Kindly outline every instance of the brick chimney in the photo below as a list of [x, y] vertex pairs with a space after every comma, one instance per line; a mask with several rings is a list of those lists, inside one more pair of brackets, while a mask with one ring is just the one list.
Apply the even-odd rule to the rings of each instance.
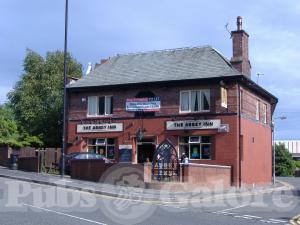
[[242, 28], [242, 17], [238, 16], [237, 19], [237, 30], [231, 32], [232, 38], [233, 51], [233, 55], [230, 61], [234, 68], [238, 70], [242, 74], [251, 78], [251, 65], [249, 60], [248, 51], [248, 40], [249, 36]]

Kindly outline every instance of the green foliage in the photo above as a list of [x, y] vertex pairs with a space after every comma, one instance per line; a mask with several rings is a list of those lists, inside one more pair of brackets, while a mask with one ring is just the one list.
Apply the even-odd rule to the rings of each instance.
[[276, 143], [275, 148], [276, 156], [275, 154], [276, 164], [275, 166], [276, 176], [294, 176], [295, 170], [296, 170], [296, 166], [293, 159], [291, 154], [288, 151], [283, 144], [279, 144], [278, 146]]
[[1, 145], [6, 144], [12, 147], [17, 148], [28, 146], [39, 147], [43, 145], [43, 143], [40, 139], [39, 137], [33, 136], [29, 136], [28, 134], [24, 133], [20, 133], [17, 123], [14, 119], [13, 112], [7, 103], [6, 105], [0, 107], [0, 143]]
[[294, 163], [297, 169], [300, 169], [300, 161], [296, 160], [295, 159]]
[[[47, 53], [46, 57], [44, 58], [37, 53], [28, 49], [24, 61], [24, 73], [20, 81], [16, 83], [14, 90], [9, 93], [8, 97], [15, 115], [15, 118], [23, 132], [27, 133], [31, 136], [35, 136], [43, 141], [47, 147], [57, 147], [61, 145], [63, 106], [63, 71], [64, 53], [59, 51]], [[82, 66], [68, 54], [67, 56], [68, 70], [67, 74], [73, 77], [81, 77], [82, 73]]]

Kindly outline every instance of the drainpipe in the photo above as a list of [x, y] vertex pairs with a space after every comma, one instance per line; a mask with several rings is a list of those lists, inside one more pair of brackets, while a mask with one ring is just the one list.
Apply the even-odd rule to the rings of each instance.
[[238, 84], [238, 108], [239, 106], [238, 111], [238, 120], [239, 118], [238, 125], [238, 131], [239, 129], [238, 135], [239, 133], [238, 138], [239, 154], [238, 153], [239, 157], [238, 155], [239, 161], [239, 187], [241, 187], [241, 170], [242, 172], [241, 167], [241, 139], [240, 141], [241, 137], [241, 97], [240, 92], [241, 94], [240, 88], [240, 84]]

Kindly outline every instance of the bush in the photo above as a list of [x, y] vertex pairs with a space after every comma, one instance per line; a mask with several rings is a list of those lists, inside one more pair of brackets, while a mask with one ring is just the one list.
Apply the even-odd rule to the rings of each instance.
[[300, 170], [300, 161], [299, 160], [295, 160], [294, 163], [298, 170], [299, 168]]
[[283, 144], [279, 144], [278, 146], [276, 143], [275, 148], [275, 154], [276, 154], [275, 158], [276, 162], [275, 169], [276, 176], [294, 176], [295, 170], [296, 170], [296, 166], [295, 162], [292, 157], [292, 156], [288, 151]]

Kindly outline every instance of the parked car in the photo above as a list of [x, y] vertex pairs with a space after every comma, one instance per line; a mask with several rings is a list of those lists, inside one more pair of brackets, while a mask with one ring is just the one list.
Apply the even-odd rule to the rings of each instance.
[[82, 154], [82, 152], [78, 154], [71, 159], [102, 159], [106, 162], [104, 163], [110, 163], [111, 161], [107, 158], [99, 154], [94, 153], [84, 152]]
[[107, 158], [99, 154], [87, 152], [76, 152], [72, 153], [65, 155], [65, 174], [70, 174], [71, 162], [71, 160], [75, 159], [76, 160], [94, 159], [102, 159], [106, 162], [104, 163], [111, 163], [111, 161]]

